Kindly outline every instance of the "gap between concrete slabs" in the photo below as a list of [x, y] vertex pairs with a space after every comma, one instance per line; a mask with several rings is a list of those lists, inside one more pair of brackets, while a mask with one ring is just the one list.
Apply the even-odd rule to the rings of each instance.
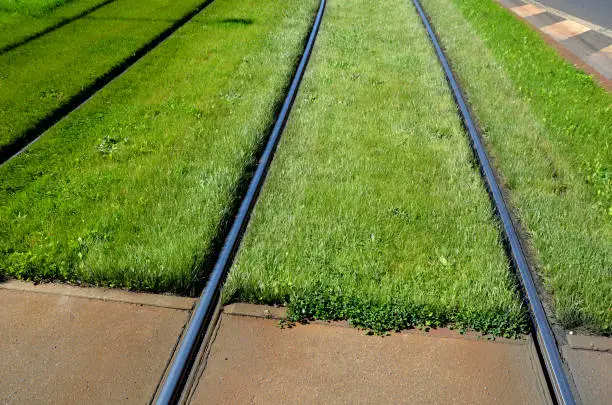
[[10, 281], [0, 283], [0, 379], [0, 403], [15, 404], [31, 403], [42, 404], [69, 404], [148, 403], [152, 398], [189, 318], [195, 299], [188, 298], [51, 284], [34, 285], [29, 283]]
[[192, 404], [248, 403], [255, 404], [308, 403], [316, 404], [365, 403], [404, 403], [413, 401], [432, 404], [443, 403], [464, 404], [513, 403], [545, 404], [551, 401], [531, 336], [521, 340], [502, 339], [492, 342], [472, 334], [465, 336], [447, 329], [438, 329], [431, 332], [409, 331], [382, 336], [370, 336], [341, 322], [317, 322], [280, 329], [277, 318], [284, 318], [284, 309], [246, 304], [234, 304], [225, 308], [202, 361], [204, 367], [190, 398]]

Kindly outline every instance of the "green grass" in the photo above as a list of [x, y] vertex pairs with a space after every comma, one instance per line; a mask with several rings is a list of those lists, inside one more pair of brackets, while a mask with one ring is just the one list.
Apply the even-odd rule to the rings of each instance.
[[511, 336], [526, 331], [524, 314], [479, 173], [473, 166], [470, 149], [440, 67], [413, 8], [403, 0], [376, 2], [361, 0], [331, 1], [328, 7], [310, 65], [250, 225], [225, 287], [225, 301], [240, 300], [261, 303], [287, 304], [294, 318], [348, 319], [355, 325], [380, 332], [415, 325], [436, 326], [454, 324], [458, 327]]
[[583, 328], [593, 332], [608, 333], [612, 332], [612, 148], [610, 143], [612, 131], [612, 95], [601, 88], [588, 76], [566, 62], [531, 29], [493, 1], [467, 0], [424, 0], [425, 9], [429, 13], [465, 89], [511, 200], [532, 244], [534, 262], [547, 289], [552, 295], [555, 316], [565, 328]]
[[105, 0], [73, 0], [62, 2], [62, 6], [57, 7], [40, 13], [26, 13], [18, 11], [6, 6], [4, 7], [0, 6], [0, 49], [12, 45], [68, 19], [73, 18], [84, 11], [102, 3]]
[[218, 0], [212, 5], [48, 133], [27, 151], [0, 169], [0, 272], [13, 277], [36, 279], [57, 279], [137, 289], [190, 293], [204, 276], [205, 264], [213, 251], [215, 238], [222, 229], [248, 169], [254, 162], [255, 152], [268, 133], [278, 101], [284, 93], [312, 23], [318, 2], [291, 0]]
[[36, 40], [0, 56], [0, 150], [22, 138], [25, 131], [66, 103], [71, 98], [146, 44], [204, 0], [118, 0], [85, 17], [77, 20]]
[[70, 2], [70, 0], [0, 0], [0, 11], [17, 13], [27, 15], [42, 15], [58, 7]]

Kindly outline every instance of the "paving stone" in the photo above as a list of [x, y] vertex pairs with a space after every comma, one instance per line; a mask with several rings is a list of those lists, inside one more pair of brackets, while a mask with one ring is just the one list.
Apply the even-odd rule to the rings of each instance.
[[448, 331], [447, 337], [434, 337], [411, 333], [394, 333], [385, 337], [369, 336], [354, 328], [315, 323], [280, 329], [276, 320], [233, 315], [225, 312], [221, 316], [220, 325], [206, 361], [206, 366], [191, 399], [191, 404], [396, 404], [405, 403], [432, 404], [448, 403], [457, 404], [545, 404], [551, 402], [531, 339], [509, 343], [491, 342], [486, 340], [465, 339], [455, 331]]
[[41, 293], [1, 288], [0, 293], [0, 399], [1, 404], [143, 404], [151, 400], [189, 315], [189, 311], [161, 307], [56, 294]]
[[565, 20], [560, 22], [547, 26], [541, 28], [542, 32], [543, 32], [549, 35], [553, 38], [558, 41], [562, 41], [574, 36], [581, 34], [589, 30], [589, 28], [583, 25], [573, 21]]

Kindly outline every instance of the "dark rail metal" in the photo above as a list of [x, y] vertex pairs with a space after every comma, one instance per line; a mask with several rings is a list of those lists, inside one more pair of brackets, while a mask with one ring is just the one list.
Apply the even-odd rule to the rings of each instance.
[[220, 292], [220, 288], [233, 259], [262, 185], [264, 181], [276, 147], [286, 123], [309, 59], [323, 16], [326, 0], [321, 0], [319, 8], [309, 37], [302, 56], [279, 114], [243, 200], [212, 271], [207, 284], [200, 297], [183, 339], [156, 401], [158, 405], [172, 404], [179, 400], [186, 379], [198, 350], [202, 335], [210, 323], [210, 319]]
[[473, 148], [478, 160], [490, 195], [493, 200], [498, 215], [501, 220], [505, 237], [509, 245], [511, 259], [518, 272], [519, 278], [524, 291], [539, 346], [545, 361], [546, 370], [554, 391], [557, 402], [561, 405], [574, 405], [575, 401], [565, 372], [557, 345], [538, 294], [518, 235], [505, 202], [500, 188], [497, 182], [487, 154], [463, 96], [461, 89], [453, 74], [452, 70], [431, 26], [418, 0], [413, 0], [414, 4], [434, 47], [458, 106], [465, 126], [469, 134]]

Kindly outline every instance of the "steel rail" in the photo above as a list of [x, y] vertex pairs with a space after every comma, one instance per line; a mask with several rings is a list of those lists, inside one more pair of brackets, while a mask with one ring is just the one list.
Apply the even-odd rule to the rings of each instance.
[[220, 288], [233, 259], [242, 237], [243, 232], [249, 220], [250, 214], [256, 203], [259, 192], [264, 181], [275, 150], [288, 118], [295, 98], [310, 57], [323, 16], [326, 0], [321, 0], [307, 43], [281, 109], [242, 202], [211, 273], [208, 282], [199, 299], [183, 339], [156, 401], [156, 405], [163, 405], [175, 403], [179, 400], [184, 384], [194, 360], [203, 333], [210, 324], [210, 320]]
[[190, 21], [215, 0], [203, 0], [201, 2], [176, 21], [134, 52], [128, 57], [97, 78], [93, 82], [71, 97], [64, 105], [60, 106], [41, 119], [31, 127], [25, 130], [22, 137], [3, 147], [0, 151], [0, 168], [25, 151], [42, 137], [47, 131], [83, 105], [102, 89], [121, 76], [130, 68], [173, 34], [180, 28]]
[[412, 0], [426, 29], [453, 93], [456, 102], [459, 108], [463, 122], [469, 134], [474, 152], [477, 158], [490, 195], [493, 200], [497, 213], [503, 225], [504, 235], [509, 245], [511, 258], [518, 273], [528, 306], [531, 318], [545, 363], [547, 374], [552, 385], [557, 402], [562, 405], [572, 405], [576, 403], [569, 383], [553, 333], [549, 324], [542, 304], [539, 298], [529, 266], [517, 232], [515, 228], [509, 211], [504, 200], [502, 192], [496, 180], [492, 166], [459, 85], [455, 78], [446, 56], [439, 43], [435, 33], [418, 0]]

